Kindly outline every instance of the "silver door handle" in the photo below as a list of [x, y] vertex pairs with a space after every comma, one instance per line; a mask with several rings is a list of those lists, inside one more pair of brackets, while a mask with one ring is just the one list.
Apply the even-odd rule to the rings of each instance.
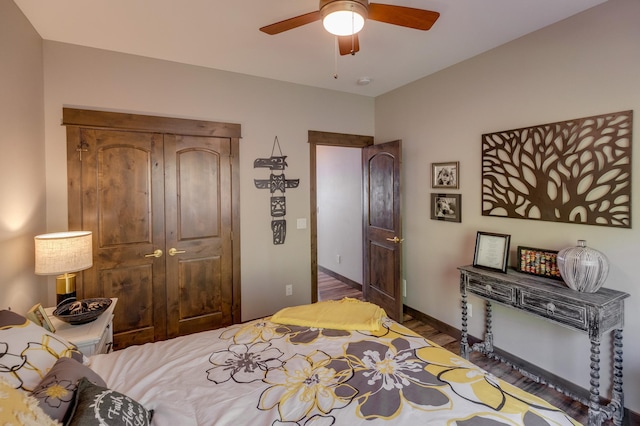
[[163, 254], [162, 250], [158, 249], [157, 249], [152, 253], [143, 255], [145, 256], [143, 257], [154, 257], [158, 258], [162, 256]]
[[184, 250], [177, 250], [177, 249], [172, 247], [172, 248], [169, 249], [168, 254], [171, 256], [175, 256], [177, 254], [186, 253], [186, 251]]

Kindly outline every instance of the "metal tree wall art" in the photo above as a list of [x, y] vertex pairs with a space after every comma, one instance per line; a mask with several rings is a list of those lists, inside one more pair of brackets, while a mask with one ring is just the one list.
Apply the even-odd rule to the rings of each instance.
[[487, 134], [482, 135], [482, 215], [487, 216], [496, 216], [627, 228], [631, 228], [631, 160], [633, 111], [619, 112], [530, 127]]
[[[270, 203], [270, 208], [272, 219], [271, 224], [274, 245], [284, 244], [286, 236], [286, 221], [284, 217], [286, 213], [286, 202], [284, 194], [287, 188], [297, 188], [299, 184], [299, 179], [286, 179], [283, 170], [287, 167], [286, 158], [282, 153], [277, 136], [275, 136], [270, 158], [257, 158], [254, 162], [254, 168], [268, 168], [273, 171], [281, 171], [277, 174], [271, 173], [268, 179], [254, 179], [255, 186], [259, 189], [269, 189], [271, 194]], [[279, 156], [274, 156], [276, 145], [280, 154]], [[283, 195], [273, 195], [279, 192]]]

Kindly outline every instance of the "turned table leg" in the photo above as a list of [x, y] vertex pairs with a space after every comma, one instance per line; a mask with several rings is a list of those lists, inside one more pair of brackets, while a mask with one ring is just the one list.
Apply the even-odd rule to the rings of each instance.
[[591, 361], [590, 366], [591, 370], [589, 406], [588, 413], [588, 426], [594, 426], [601, 425], [603, 419], [601, 410], [599, 393], [600, 347], [600, 342], [599, 338], [591, 338], [591, 354], [590, 359]]
[[613, 383], [612, 398], [610, 404], [605, 407], [601, 406], [599, 394], [599, 384], [600, 342], [599, 338], [591, 338], [591, 369], [590, 392], [588, 416], [588, 426], [601, 425], [604, 420], [611, 418], [615, 426], [622, 426], [624, 415], [624, 402], [622, 372], [622, 364], [623, 360], [622, 355], [622, 329], [615, 329], [613, 333], [614, 340], [613, 377]]
[[487, 354], [493, 352], [493, 344], [492, 321], [492, 306], [491, 304], [487, 299], [485, 308], [486, 312], [486, 322], [484, 348]]
[[468, 360], [469, 358], [470, 347], [469, 347], [467, 334], [467, 295], [465, 290], [462, 294], [462, 317], [461, 334], [460, 355], [464, 358]]
[[613, 333], [614, 337], [614, 353], [613, 376], [613, 386], [611, 407], [616, 411], [613, 411], [613, 421], [616, 426], [621, 426], [623, 421], [624, 413], [623, 375], [623, 368], [622, 329], [615, 329]]

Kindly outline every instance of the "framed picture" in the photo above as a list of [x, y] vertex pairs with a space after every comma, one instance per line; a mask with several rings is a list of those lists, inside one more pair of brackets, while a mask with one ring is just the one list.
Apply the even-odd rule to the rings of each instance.
[[459, 189], [459, 162], [444, 162], [442, 163], [432, 163], [432, 188], [440, 188]]
[[431, 193], [431, 219], [438, 220], [456, 222], [461, 222], [461, 194], [453, 194]]
[[508, 258], [510, 243], [510, 235], [485, 232], [478, 231], [477, 233], [473, 263], [473, 266], [507, 273]]
[[517, 251], [518, 260], [517, 269], [520, 272], [560, 280], [562, 280], [558, 267], [557, 260], [558, 251], [545, 249], [518, 246]]

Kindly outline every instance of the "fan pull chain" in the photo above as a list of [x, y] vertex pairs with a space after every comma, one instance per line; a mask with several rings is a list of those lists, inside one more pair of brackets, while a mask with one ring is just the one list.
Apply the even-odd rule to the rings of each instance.
[[352, 43], [351, 50], [351, 55], [355, 55], [355, 14], [353, 11], [351, 16], [352, 18], [352, 22], [351, 41], [351, 45]]
[[334, 72], [333, 77], [334, 79], [338, 79], [338, 59], [339, 53], [338, 36], [336, 36], [335, 39], [335, 48], [334, 67]]

